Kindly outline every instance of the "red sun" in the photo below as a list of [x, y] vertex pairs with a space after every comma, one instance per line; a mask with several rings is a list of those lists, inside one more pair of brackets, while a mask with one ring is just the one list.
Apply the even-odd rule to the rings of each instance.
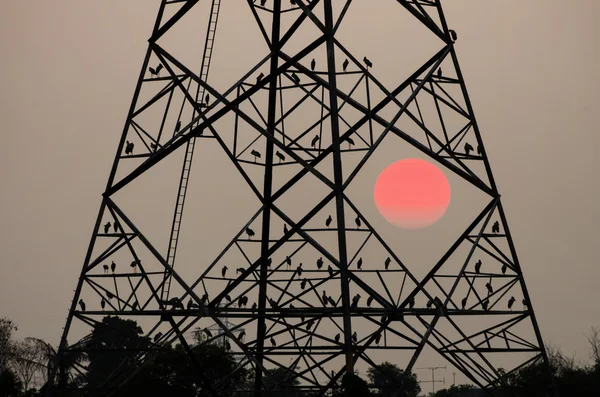
[[381, 215], [389, 222], [399, 227], [407, 229], [420, 229], [430, 226], [439, 220], [445, 213], [449, 204], [451, 194], [449, 182], [441, 170], [434, 165], [426, 161], [412, 158], [398, 161], [390, 165], [379, 175], [374, 188], [374, 198], [376, 206]]

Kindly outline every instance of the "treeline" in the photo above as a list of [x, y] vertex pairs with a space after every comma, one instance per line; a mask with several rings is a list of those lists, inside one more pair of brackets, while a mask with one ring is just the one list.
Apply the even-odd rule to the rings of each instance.
[[[155, 345], [144, 334], [135, 321], [108, 316], [95, 326], [90, 337], [81, 342], [80, 346], [62, 357], [56, 380], [62, 390], [85, 388], [93, 395], [104, 395], [93, 390], [106, 390], [107, 385], [121, 385], [114, 397], [161, 396], [178, 397], [231, 396], [235, 397], [250, 396], [242, 390], [251, 390], [253, 386], [252, 374], [219, 345], [202, 343], [205, 336], [198, 331], [195, 344], [189, 345], [176, 344], [152, 350]], [[57, 359], [57, 352], [51, 345], [39, 339], [27, 338], [22, 341], [13, 341], [12, 334], [17, 328], [9, 319], [0, 319], [0, 397], [42, 397], [46, 391], [45, 385]], [[383, 363], [378, 370], [370, 369], [364, 379], [355, 375], [347, 375], [341, 380], [342, 388], [329, 397], [419, 397], [421, 392], [416, 376], [405, 373], [392, 363]], [[567, 358], [556, 349], [550, 351], [550, 360], [554, 379], [562, 397], [600, 396], [600, 334], [594, 329], [589, 337], [592, 353], [593, 364], [583, 364], [572, 358]], [[551, 397], [551, 390], [541, 362], [526, 367], [506, 377], [510, 389], [503, 395], [512, 396], [516, 390], [521, 395], [531, 397]], [[311, 397], [313, 392], [298, 390], [298, 380], [285, 368], [269, 369], [264, 375], [264, 385], [270, 391], [267, 397]], [[477, 397], [485, 395], [472, 386], [464, 385], [438, 391], [428, 397]], [[60, 395], [69, 397], [82, 395], [63, 391]]]

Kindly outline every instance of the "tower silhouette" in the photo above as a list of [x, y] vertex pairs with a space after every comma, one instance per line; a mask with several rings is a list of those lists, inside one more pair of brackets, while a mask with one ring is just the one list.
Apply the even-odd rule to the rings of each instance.
[[[177, 343], [183, 348], [197, 376], [200, 395], [268, 395], [275, 390], [321, 396], [340, 388], [344, 374], [369, 370], [388, 375], [380, 365], [383, 360], [395, 362], [409, 373], [428, 350], [493, 396], [499, 388], [509, 395], [520, 395], [507, 381], [512, 373], [526, 365], [540, 363], [549, 377], [548, 360], [500, 199], [454, 48], [457, 34], [448, 27], [439, 0], [397, 0], [395, 6], [420, 24], [424, 33], [436, 39], [440, 46], [418, 68], [389, 88], [377, 78], [378, 61], [363, 54], [352, 54], [337, 37], [354, 2], [315, 0], [234, 2], [254, 21], [267, 49], [262, 59], [221, 90], [209, 78], [222, 5], [220, 0], [213, 0], [208, 13], [203, 48], [187, 50], [202, 55], [199, 60], [183, 60], [170, 49], [175, 31], [201, 2], [190, 0], [162, 0], [119, 145], [50, 377], [49, 391], [77, 389], [84, 395], [118, 395], [162, 351]], [[404, 261], [402, 253], [389, 244], [347, 192], [370, 159], [392, 138], [415, 150], [487, 199], [440, 257], [421, 274]], [[182, 230], [182, 222], [197, 141], [208, 144], [232, 164], [258, 205], [250, 219], [240, 220], [233, 238], [209, 261], [189, 258], [175, 266]], [[161, 182], [153, 171], [171, 160], [179, 161], [179, 176], [168, 242], [157, 241], [143, 225], [158, 215], [152, 209], [134, 219], [133, 211], [161, 190], [134, 195], [128, 189], [149, 174], [155, 185]], [[199, 361], [195, 351], [218, 344], [236, 365], [233, 371], [215, 374]], [[137, 320], [142, 330], [133, 345], [98, 343], [103, 332], [111, 332], [119, 340], [133, 340], [116, 324], [114, 317]], [[95, 359], [111, 363], [99, 377]], [[203, 250], [216, 243], [200, 239], [192, 242]], [[276, 381], [269, 377], [276, 368], [284, 372]], [[193, 224], [192, 229], [211, 229], [212, 224]], [[368, 23], [353, 27], [358, 36]], [[79, 361], [72, 359], [78, 352], [87, 354]], [[245, 382], [235, 377], [244, 371]]]

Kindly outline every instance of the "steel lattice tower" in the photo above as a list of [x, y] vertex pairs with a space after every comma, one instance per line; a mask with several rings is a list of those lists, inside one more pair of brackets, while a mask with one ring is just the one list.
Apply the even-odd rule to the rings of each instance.
[[[152, 321], [144, 330], [150, 343], [129, 356], [140, 368], [168, 343], [181, 343], [194, 362], [188, 333], [196, 327], [213, 330], [200, 344], [220, 341], [242, 368], [251, 368], [253, 381], [244, 395], [267, 395], [263, 374], [270, 368], [285, 367], [290, 378], [298, 379], [298, 389], [324, 396], [339, 387], [343, 375], [359, 366], [378, 368], [377, 355], [392, 351], [405, 357], [404, 370], [411, 371], [425, 348], [433, 351], [490, 394], [506, 385], [506, 374], [537, 361], [549, 365], [500, 199], [454, 49], [456, 34], [448, 28], [439, 0], [396, 0], [397, 6], [409, 13], [440, 41], [440, 50], [396, 86], [387, 89], [361, 56], [352, 55], [335, 36], [353, 1], [297, 0], [283, 7], [281, 0], [239, 2], [254, 18], [270, 52], [225, 92], [215, 89], [208, 77], [222, 1], [213, 0], [199, 74], [171, 53], [162, 39], [198, 4], [198, 0], [162, 0], [147, 52], [66, 323], [51, 381], [60, 387], [66, 373], [78, 374], [83, 395], [110, 395], [136, 375], [118, 365], [101, 384], [86, 385], [87, 366], [81, 362], [68, 369], [63, 365], [71, 351], [90, 352], [91, 331], [108, 315]], [[398, 138], [487, 196], [487, 203], [424, 277], [416, 276], [345, 192], [375, 151], [391, 136]], [[195, 145], [202, 140], [218, 146], [236, 168], [260, 203], [260, 207], [211, 263], [201, 264], [201, 276], [190, 280], [180, 273], [189, 264], [174, 266]], [[119, 203], [119, 193], [175, 153], [184, 154], [168, 247], [164, 253]], [[303, 183], [325, 193], [300, 213], [282, 203]], [[313, 107], [305, 129], [292, 119], [308, 102]], [[207, 395], [215, 395], [215, 385], [227, 385], [226, 379], [208, 379], [201, 373]], [[299, 33], [307, 24], [319, 33], [308, 40]], [[499, 367], [497, 356], [519, 358]], [[300, 49], [288, 52], [291, 41]], [[434, 113], [423, 110], [431, 102]]]

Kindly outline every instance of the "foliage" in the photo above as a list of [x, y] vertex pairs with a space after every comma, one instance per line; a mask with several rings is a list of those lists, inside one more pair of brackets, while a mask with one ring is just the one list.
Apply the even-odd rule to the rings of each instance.
[[443, 389], [436, 392], [432, 397], [468, 397], [475, 388], [474, 386], [470, 385], [453, 385], [448, 389]]
[[373, 388], [375, 389], [374, 396], [381, 397], [416, 397], [420, 393], [421, 389], [419, 384], [415, 375], [410, 373], [406, 373], [397, 366], [388, 362], [385, 362], [377, 367], [373, 367], [368, 370], [368, 376]]
[[22, 385], [16, 376], [10, 369], [6, 368], [5, 370], [0, 373], [0, 397], [20, 397], [21, 395]]
[[284, 367], [276, 367], [278, 368], [267, 369], [264, 374], [264, 379], [263, 383], [265, 388], [267, 391], [266, 395], [269, 397], [294, 397], [298, 395], [293, 388], [300, 384], [295, 374]]
[[[151, 395], [166, 395], [174, 397], [187, 397], [224, 396], [240, 397], [248, 395], [227, 390], [244, 390], [254, 386], [249, 371], [239, 366], [236, 360], [219, 345], [209, 343], [200, 336], [192, 346], [166, 344], [140, 358], [141, 350], [153, 346], [135, 321], [108, 316], [95, 326], [90, 336], [76, 343], [74, 349], [61, 351], [58, 383], [62, 385], [93, 387], [101, 386], [108, 381], [123, 382], [124, 386], [114, 397], [139, 397]], [[49, 372], [58, 360], [59, 354], [51, 345], [39, 339], [27, 338], [21, 342], [14, 342], [11, 338], [16, 327], [9, 319], [0, 319], [0, 397], [37, 397], [44, 395], [31, 387], [36, 376], [46, 382]], [[561, 395], [571, 397], [600, 396], [600, 331], [593, 328], [588, 337], [593, 364], [585, 365], [553, 348], [548, 349], [552, 375]], [[341, 389], [330, 395], [337, 397], [415, 397], [421, 392], [416, 377], [387, 362], [368, 370], [368, 382], [354, 374], [347, 374], [342, 380]], [[530, 397], [551, 397], [551, 390], [542, 359], [505, 375], [507, 389], [495, 395], [499, 397], [519, 395]], [[301, 383], [287, 368], [280, 367], [266, 370], [263, 379], [268, 397], [309, 397], [313, 394], [294, 390]], [[438, 391], [432, 397], [471, 397], [478, 391], [468, 384]], [[78, 375], [76, 364], [89, 370]], [[189, 351], [194, 356], [190, 361]]]
[[14, 345], [12, 341], [12, 333], [17, 330], [16, 325], [10, 320], [6, 318], [0, 318], [0, 374], [1, 374], [8, 369], [8, 365], [14, 354]]
[[346, 397], [367, 397], [372, 396], [368, 386], [367, 382], [355, 374], [346, 373], [342, 380], [342, 392], [341, 396]]

